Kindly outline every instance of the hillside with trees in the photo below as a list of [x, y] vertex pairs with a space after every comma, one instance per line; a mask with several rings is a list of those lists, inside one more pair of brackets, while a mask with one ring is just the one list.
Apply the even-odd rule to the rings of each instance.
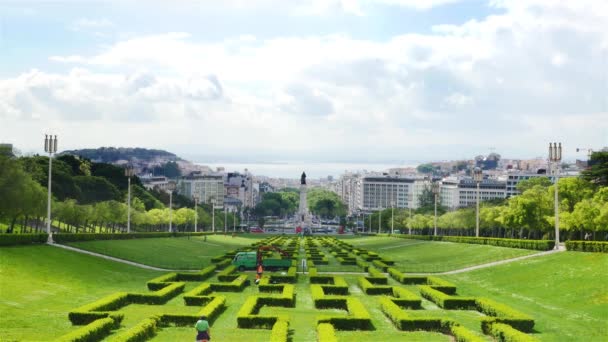
[[95, 149], [89, 149], [67, 150], [60, 153], [60, 155], [75, 155], [94, 161], [105, 163], [114, 163], [121, 160], [131, 161], [132, 160], [136, 160], [150, 162], [158, 159], [163, 160], [170, 160], [175, 161], [180, 159], [175, 154], [162, 150], [139, 148], [127, 148], [121, 147], [117, 148], [113, 147], [103, 147]]

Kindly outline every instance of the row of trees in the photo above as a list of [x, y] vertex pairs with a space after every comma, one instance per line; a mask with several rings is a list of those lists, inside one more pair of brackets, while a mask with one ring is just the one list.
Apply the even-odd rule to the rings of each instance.
[[[523, 193], [500, 203], [482, 202], [480, 206], [480, 229], [482, 235], [496, 237], [547, 239], [554, 236], [554, 187], [548, 178], [539, 177], [518, 183], [518, 189]], [[608, 187], [599, 187], [581, 178], [561, 178], [558, 185], [560, 228], [565, 239], [583, 239], [588, 232], [595, 239], [607, 239], [604, 235], [597, 235], [598, 232], [608, 233]], [[389, 232], [393, 223], [395, 228], [408, 233], [425, 234], [434, 234], [435, 219], [431, 207], [427, 206], [413, 212], [402, 209], [394, 209], [394, 222], [389, 208], [365, 218], [365, 230]], [[465, 208], [453, 211], [438, 210], [437, 226], [439, 235], [474, 235], [476, 220], [476, 212], [474, 208]]]
[[[299, 193], [298, 189], [288, 188], [280, 192], [266, 193], [263, 195], [262, 200], [255, 208], [253, 212], [257, 217], [270, 216], [286, 217], [295, 214], [299, 207]], [[323, 218], [328, 218], [341, 217], [346, 215], [346, 208], [344, 204], [337, 194], [328, 190], [319, 188], [313, 188], [307, 194], [308, 208], [313, 214]]]
[[[60, 229], [73, 232], [106, 232], [125, 230], [127, 217], [126, 195], [127, 191], [127, 181], [123, 169], [109, 164], [91, 162], [87, 159], [75, 157], [71, 155], [61, 155], [53, 160], [52, 181], [52, 213], [54, 229]], [[4, 154], [0, 154], [0, 225], [6, 225], [5, 232], [12, 233], [18, 226], [20, 231], [37, 231], [45, 227], [44, 221], [47, 213], [48, 157], [37, 156], [17, 158]], [[169, 193], [145, 190], [138, 178], [134, 177], [132, 181], [132, 224], [135, 229], [150, 230], [166, 230], [169, 223], [169, 211], [165, 206], [169, 201]], [[180, 230], [193, 230], [194, 218], [193, 202], [182, 196], [174, 194], [173, 205], [179, 209], [173, 211], [173, 225]], [[212, 215], [209, 207], [200, 207], [198, 219], [201, 228], [208, 229], [212, 226]], [[224, 227], [224, 216], [222, 212], [216, 214], [216, 227]], [[234, 216], [228, 214], [227, 225], [234, 226]]]

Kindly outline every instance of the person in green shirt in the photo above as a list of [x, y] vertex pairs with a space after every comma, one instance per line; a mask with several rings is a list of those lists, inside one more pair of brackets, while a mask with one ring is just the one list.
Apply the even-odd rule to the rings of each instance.
[[199, 320], [196, 323], [195, 328], [197, 332], [196, 341], [199, 342], [207, 342], [211, 340], [210, 335], [210, 326], [207, 320], [207, 316], [201, 316]]

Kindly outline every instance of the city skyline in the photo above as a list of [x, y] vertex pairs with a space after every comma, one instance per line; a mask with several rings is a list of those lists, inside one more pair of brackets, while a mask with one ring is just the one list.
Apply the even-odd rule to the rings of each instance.
[[584, 159], [586, 154], [575, 149], [600, 149], [608, 144], [608, 4], [601, 1], [469, 1], [447, 0], [424, 1], [402, 0], [261, 1], [183, 2], [173, 6], [153, 3], [106, 1], [86, 4], [71, 0], [0, 2], [0, 63], [0, 139], [24, 151], [41, 153], [44, 134], [59, 134], [59, 150], [107, 146], [160, 148], [200, 163], [199, 155], [243, 163], [280, 161], [402, 163], [465, 159], [495, 151], [507, 158], [546, 158], [549, 141], [563, 143], [565, 160]]

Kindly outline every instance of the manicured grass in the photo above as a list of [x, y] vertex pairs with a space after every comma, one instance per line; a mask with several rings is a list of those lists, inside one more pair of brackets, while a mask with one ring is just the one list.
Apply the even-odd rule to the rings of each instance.
[[471, 266], [537, 253], [538, 251], [481, 245], [400, 239], [383, 237], [361, 237], [353, 239], [345, 240], [350, 244], [380, 253], [381, 255], [393, 260], [397, 263], [396, 268], [404, 272], [441, 272], [459, 269]]
[[0, 341], [51, 340], [74, 329], [67, 317], [68, 311], [118, 291], [127, 291], [142, 292], [146, 291], [145, 282], [161, 274], [160, 272], [146, 270], [68, 251], [45, 245], [40, 246], [0, 247]]
[[67, 243], [68, 245], [94, 252], [157, 267], [169, 269], [187, 269], [191, 270], [200, 269], [211, 264], [211, 258], [240, 247], [247, 246], [258, 240], [260, 235], [240, 235], [235, 237], [220, 235], [208, 236], [205, 242], [204, 237], [156, 238], [124, 240], [103, 240]]
[[543, 341], [605, 341], [608, 334], [608, 255], [600, 253], [564, 252], [543, 257], [529, 259], [489, 268], [448, 276], [441, 277], [457, 283], [460, 295], [482, 295], [511, 306], [534, 317], [536, 321], [535, 330], [539, 332], [538, 337]]
[[[66, 315], [70, 310], [118, 291], [147, 292], [145, 282], [165, 273], [144, 270], [48, 246], [0, 247], [0, 341], [52, 340], [74, 329]], [[608, 333], [608, 255], [576, 252], [564, 252], [456, 275], [439, 277], [453, 282], [458, 288], [458, 295], [490, 298], [531, 316], [536, 320], [535, 336], [542, 341], [601, 341]], [[351, 341], [451, 341], [450, 336], [429, 332], [405, 332], [397, 330], [381, 311], [377, 296], [365, 295], [358, 286], [356, 275], [344, 275], [351, 295], [359, 299], [370, 313], [375, 331], [337, 331], [338, 340]], [[285, 313], [291, 317], [290, 329], [292, 342], [317, 340], [315, 322], [318, 315], [347, 313], [336, 309], [324, 310], [315, 309], [312, 302], [308, 277], [300, 275], [296, 284], [296, 308], [263, 307], [260, 314]], [[260, 294], [254, 284], [240, 293], [221, 292], [227, 299], [227, 308], [212, 325], [212, 335], [215, 341], [269, 341], [270, 330], [237, 329], [236, 315], [247, 297]], [[195, 313], [201, 308], [185, 306], [182, 293], [163, 305], [131, 304], [119, 310], [126, 315], [122, 326], [111, 335], [122, 333], [150, 315], [164, 313]], [[409, 256], [410, 248], [427, 245], [436, 249], [459, 244], [431, 243], [415, 244], [411, 241], [372, 237], [352, 239], [346, 241], [379, 252], [383, 256], [400, 260], [386, 252], [402, 251]], [[408, 314], [415, 316], [451, 318], [481, 336], [479, 319], [483, 316], [476, 311], [458, 310], [443, 310], [427, 300], [422, 301], [423, 310], [409, 310]], [[141, 241], [159, 243], [139, 246], [135, 251], [148, 251], [143, 255], [159, 254], [159, 258], [164, 257], [164, 245], [173, 241], [180, 242], [172, 248], [204, 243], [182, 238], [105, 241], [111, 245], [121, 243], [115, 250], [126, 250], [122, 243]], [[162, 327], [152, 341], [174, 341], [191, 340], [194, 336], [193, 327]], [[214, 256], [234, 248], [240, 244], [247, 245], [256, 240], [245, 237], [236, 238], [217, 236], [207, 240], [219, 245]], [[185, 292], [201, 283], [188, 281]], [[411, 292], [418, 293], [417, 286], [406, 286]], [[458, 259], [457, 248], [448, 255]], [[389, 285], [404, 286], [389, 278]], [[246, 272], [252, 280], [254, 272]], [[217, 277], [207, 280], [217, 282]], [[465, 255], [467, 249], [459, 249]]]

